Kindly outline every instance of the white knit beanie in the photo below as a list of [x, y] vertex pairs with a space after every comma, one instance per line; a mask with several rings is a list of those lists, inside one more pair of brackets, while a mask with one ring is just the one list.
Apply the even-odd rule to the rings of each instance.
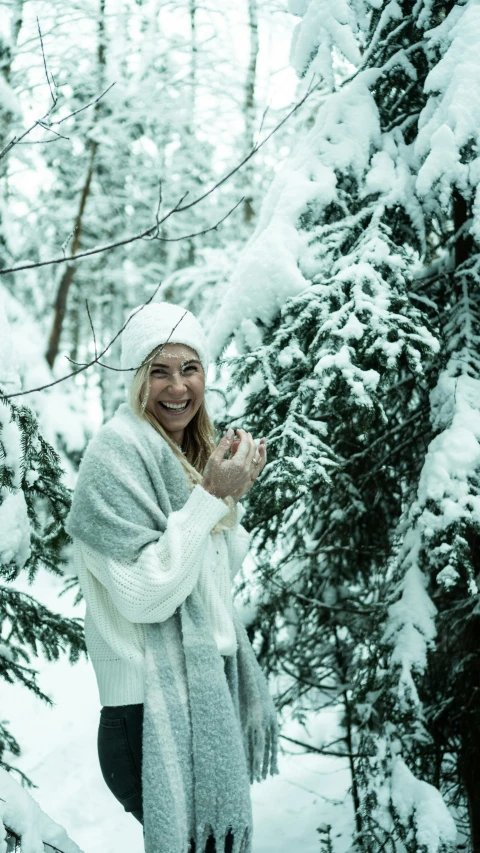
[[196, 351], [206, 376], [209, 362], [208, 345], [205, 333], [199, 322], [192, 313], [183, 307], [165, 302], [137, 306], [130, 314], [130, 319], [122, 334], [121, 366], [124, 371], [124, 380], [128, 392], [132, 384], [136, 371], [128, 368], [139, 368], [147, 357], [155, 348], [167, 343], [182, 343]]

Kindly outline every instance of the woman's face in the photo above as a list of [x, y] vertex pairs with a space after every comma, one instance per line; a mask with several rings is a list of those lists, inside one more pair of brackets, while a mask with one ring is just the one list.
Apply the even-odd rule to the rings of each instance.
[[150, 390], [147, 401], [146, 408], [157, 420], [174, 441], [181, 445], [185, 428], [200, 408], [204, 398], [205, 386], [205, 375], [197, 353], [186, 345], [178, 344], [166, 344], [161, 352], [153, 359], [150, 370]]

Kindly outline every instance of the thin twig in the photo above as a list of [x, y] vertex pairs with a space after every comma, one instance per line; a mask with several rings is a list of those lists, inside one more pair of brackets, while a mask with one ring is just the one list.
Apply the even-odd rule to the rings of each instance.
[[[10, 141], [0, 152], [0, 160], [4, 158], [15, 145], [25, 144], [46, 144], [55, 140], [40, 141], [34, 142], [35, 141], [22, 142], [38, 125], [48, 129], [41, 124], [51, 113], [54, 108], [53, 104], [41, 118], [36, 120], [30, 127], [25, 130], [23, 134], [19, 137], [14, 136]], [[49, 126], [55, 125], [58, 126], [64, 121], [93, 106], [108, 93], [108, 91], [115, 85], [115, 81], [102, 93], [93, 101], [67, 115], [62, 119], [51, 122]], [[67, 136], [62, 138], [68, 139]]]
[[95, 357], [98, 358], [98, 352], [97, 347], [96, 336], [94, 327], [89, 307], [88, 300], [88, 299], [85, 300], [86, 304], [86, 308], [93, 337]]
[[65, 258], [65, 251], [67, 247], [69, 242], [74, 235], [76, 231], [78, 228], [78, 223], [67, 237], [61, 247], [64, 256]]
[[53, 103], [53, 106], [55, 106], [57, 102], [57, 98], [55, 96], [53, 92], [51, 83], [47, 67], [46, 58], [44, 48], [43, 39], [41, 31], [40, 24], [38, 16], [36, 17], [38, 30], [41, 46], [45, 72], [46, 77]]
[[184, 240], [203, 235], [215, 230], [240, 206], [245, 199], [243, 195], [236, 204], [214, 225], [200, 231], [174, 238], [161, 237], [157, 235], [152, 239], [157, 239], [162, 242], [175, 242]]
[[96, 105], [113, 87], [115, 85], [115, 81], [109, 85], [95, 100], [80, 108], [72, 112], [63, 118], [52, 123], [58, 125], [62, 124], [63, 122], [89, 108]]
[[41, 128], [51, 133], [57, 137], [58, 138], [63, 139], [68, 141], [69, 137], [63, 135], [54, 130], [52, 130], [54, 129], [40, 120], [36, 122]]
[[[19, 141], [14, 144], [16, 145], [42, 145], [49, 144], [57, 142], [57, 138], [52, 139], [40, 140], [35, 140]], [[61, 137], [68, 140], [69, 140], [69, 137]]]
[[257, 136], [257, 140], [254, 145], [257, 145], [260, 138], [264, 123], [269, 110], [271, 105], [271, 100], [273, 99], [270, 99], [270, 101], [265, 108], [262, 116]]
[[162, 179], [160, 179], [159, 182], [159, 196], [157, 208], [156, 213], [156, 221], [158, 227], [159, 225], [159, 219], [160, 211], [162, 203]]
[[[302, 742], [282, 734], [280, 734], [280, 738], [287, 741], [297, 745], [303, 747], [309, 751], [322, 755], [326, 756], [342, 758], [349, 758], [349, 753], [340, 753], [316, 747]], [[362, 757], [359, 755], [355, 755], [352, 757]]]

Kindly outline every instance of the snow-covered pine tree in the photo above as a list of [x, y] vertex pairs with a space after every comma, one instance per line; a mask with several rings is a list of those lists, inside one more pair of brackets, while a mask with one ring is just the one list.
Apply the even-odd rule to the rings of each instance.
[[[70, 494], [63, 484], [58, 455], [40, 434], [35, 416], [29, 408], [0, 397], [0, 675], [8, 683], [20, 682], [45, 701], [51, 702], [38, 685], [36, 671], [31, 664], [31, 656], [38, 656], [40, 650], [48, 660], [57, 660], [62, 651], [68, 651], [70, 661], [74, 663], [85, 649], [81, 619], [65, 617], [49, 610], [32, 596], [16, 588], [15, 580], [21, 572], [26, 572], [30, 583], [41, 566], [61, 577], [65, 561], [64, 548], [68, 540], [63, 525], [70, 503]], [[18, 393], [20, 386], [7, 319], [0, 303], [0, 395]], [[4, 723], [0, 720], [0, 767], [18, 773], [24, 782], [31, 784], [22, 771], [11, 765], [9, 755], [20, 755], [20, 745]]]
[[[258, 608], [251, 630], [268, 670], [286, 676], [278, 702], [292, 706], [299, 718], [330, 703], [344, 704], [344, 750], [350, 761], [358, 850], [375, 852], [382, 848], [430, 852], [452, 849], [456, 828], [436, 786], [460, 809], [467, 793], [471, 809], [480, 815], [475, 779], [478, 675], [475, 603], [478, 466], [476, 393], [478, 332], [475, 284], [477, 224], [477, 85], [478, 4], [309, 0], [289, 6], [301, 18], [291, 56], [301, 76], [316, 71], [332, 86], [313, 127], [275, 180], [263, 206], [258, 227], [239, 264], [211, 337], [217, 352], [234, 330], [239, 354], [234, 378], [245, 396], [244, 427], [269, 437], [269, 459], [261, 488], [251, 493], [248, 518], [258, 546]], [[434, 650], [436, 604], [441, 634]], [[473, 850], [479, 844], [472, 822]]]
[[398, 756], [393, 765], [393, 813], [397, 828], [405, 833], [405, 815], [409, 812], [411, 825], [406, 835], [406, 849], [416, 851], [422, 837], [429, 850], [442, 849], [439, 800], [407, 772], [404, 760], [419, 779], [431, 782], [440, 790], [455, 817], [459, 837], [469, 851], [480, 847], [480, 788], [477, 777], [480, 754], [480, 658], [477, 639], [479, 627], [478, 602], [480, 512], [479, 507], [480, 442], [478, 353], [480, 310], [478, 291], [480, 230], [479, 225], [478, 120], [480, 116], [478, 93], [480, 74], [477, 47], [480, 34], [480, 9], [475, 2], [436, 4], [433, 10], [418, 8], [417, 26], [430, 72], [422, 83], [427, 100], [415, 123], [415, 135], [410, 149], [417, 160], [416, 193], [422, 204], [428, 240], [421, 273], [413, 285], [413, 294], [438, 328], [442, 356], [436, 381], [430, 385], [429, 414], [434, 436], [428, 446], [415, 495], [406, 508], [399, 530], [400, 549], [394, 566], [401, 596], [391, 606], [384, 632], [379, 635], [379, 657], [370, 689], [377, 698], [370, 710], [382, 724], [385, 746]]

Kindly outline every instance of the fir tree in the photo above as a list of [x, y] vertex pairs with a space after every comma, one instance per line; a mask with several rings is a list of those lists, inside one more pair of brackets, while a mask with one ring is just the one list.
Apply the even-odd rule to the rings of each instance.
[[290, 706], [299, 719], [332, 703], [343, 707], [343, 750], [350, 762], [356, 823], [355, 846], [360, 850], [440, 851], [454, 849], [455, 827], [462, 832], [468, 805], [472, 850], [479, 846], [480, 789], [476, 781], [479, 701], [476, 598], [478, 523], [478, 312], [476, 291], [478, 223], [478, 128], [477, 115], [479, 11], [477, 3], [291, 2], [291, 7], [301, 17], [291, 55], [301, 77], [315, 69], [331, 87], [314, 125], [280, 173], [265, 200], [258, 227], [237, 268], [211, 337], [218, 351], [233, 330], [240, 355], [231, 361], [245, 400], [244, 428], [268, 436], [269, 460], [259, 488], [249, 495], [247, 519], [257, 541], [258, 607], [250, 629], [266, 668], [280, 677], [279, 704]]
[[[35, 416], [27, 406], [13, 404], [3, 396], [20, 390], [6, 317], [0, 305], [1, 375], [0, 386], [0, 533], [0, 676], [9, 683], [20, 682], [44, 701], [51, 702], [38, 685], [36, 672], [30, 660], [41, 652], [49, 660], [58, 660], [61, 651], [68, 651], [70, 663], [74, 663], [85, 650], [81, 620], [77, 618], [69, 619], [51, 611], [32, 596], [15, 588], [15, 579], [24, 571], [31, 583], [40, 567], [62, 576], [65, 562], [65, 546], [68, 541], [63, 525], [70, 503], [70, 495], [63, 483], [59, 456], [40, 434]], [[32, 784], [22, 772], [10, 764], [9, 754], [19, 756], [20, 745], [4, 723], [0, 721], [0, 766], [18, 773], [24, 782]]]

